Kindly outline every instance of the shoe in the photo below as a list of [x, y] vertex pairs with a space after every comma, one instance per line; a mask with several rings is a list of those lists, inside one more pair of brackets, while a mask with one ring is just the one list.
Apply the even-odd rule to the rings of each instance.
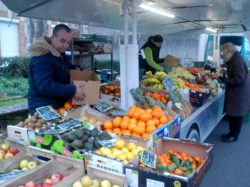
[[221, 137], [223, 139], [231, 137], [231, 135], [229, 131], [227, 134], [222, 134]]
[[237, 141], [237, 138], [232, 136], [228, 137], [225, 138], [221, 140], [224, 142], [233, 142]]

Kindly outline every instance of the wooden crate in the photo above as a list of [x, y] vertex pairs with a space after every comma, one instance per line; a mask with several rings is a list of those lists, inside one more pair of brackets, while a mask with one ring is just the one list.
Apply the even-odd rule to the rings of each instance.
[[19, 151], [26, 152], [26, 150], [27, 146], [21, 143], [20, 143], [8, 138], [6, 138], [5, 141], [5, 143], [9, 144], [11, 147], [16, 147]]
[[28, 154], [38, 157], [42, 157], [47, 158], [50, 160], [57, 161], [67, 162], [71, 163], [75, 166], [84, 170], [84, 164], [83, 160], [71, 158], [72, 157], [67, 157], [62, 155], [56, 154], [53, 152], [49, 150], [45, 149], [43, 149], [31, 146], [27, 146], [27, 148], [26, 150]]
[[60, 161], [50, 161], [45, 164], [41, 165], [41, 166], [36, 168], [31, 172], [28, 173], [21, 176], [18, 176], [14, 179], [6, 183], [2, 184], [1, 183], [1, 187], [13, 187], [25, 184], [27, 182], [32, 180], [36, 183], [42, 183], [45, 179], [50, 177], [53, 173], [57, 172], [63, 175], [68, 177], [64, 179], [55, 185], [52, 186], [55, 187], [65, 187], [71, 185], [70, 181], [74, 181], [78, 179], [83, 175], [84, 175], [84, 170], [80, 169], [80, 168], [73, 165], [72, 163]]
[[[127, 183], [126, 178], [124, 174], [115, 173], [107, 172], [109, 171], [104, 171], [96, 167], [92, 166], [88, 165], [90, 166], [87, 166], [87, 174], [92, 180], [95, 179], [99, 181], [100, 183], [103, 180], [109, 180], [112, 184], [113, 185], [119, 185], [121, 187], [126, 187], [127, 185]], [[70, 181], [72, 184], [67, 187], [72, 187], [73, 183], [81, 179], [84, 175], [83, 175], [76, 180], [72, 181]]]

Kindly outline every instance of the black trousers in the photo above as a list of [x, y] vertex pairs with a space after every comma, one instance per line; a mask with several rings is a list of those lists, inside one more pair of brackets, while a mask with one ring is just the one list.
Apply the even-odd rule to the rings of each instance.
[[230, 135], [236, 138], [238, 138], [239, 135], [241, 130], [243, 119], [243, 117], [242, 116], [238, 117], [228, 116], [229, 124], [229, 129]]

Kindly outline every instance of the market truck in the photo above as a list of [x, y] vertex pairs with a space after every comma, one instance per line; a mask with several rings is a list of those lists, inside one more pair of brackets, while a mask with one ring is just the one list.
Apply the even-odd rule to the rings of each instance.
[[[148, 21], [147, 13], [137, 15], [136, 8], [136, 1], [132, 1], [129, 3], [125, 0], [119, 3], [111, 0], [107, 1], [94, 2], [90, 0], [80, 1], [81, 0], [69, 1], [37, 1], [34, 3], [23, 1], [17, 1], [20, 3], [15, 3], [11, 1], [3, 0], [1, 1], [11, 10], [21, 16], [52, 20], [72, 22], [83, 24], [88, 24], [103, 27], [113, 28], [123, 30], [122, 35], [124, 38], [124, 43], [120, 45], [121, 98], [121, 104], [123, 108], [129, 107], [133, 103], [133, 99], [129, 92], [130, 88], [136, 88], [139, 84], [138, 79], [139, 75], [137, 66], [138, 62], [138, 47], [137, 36], [138, 32], [148, 31], [146, 32], [149, 34], [155, 33], [157, 27], [157, 33], [168, 34], [176, 33], [181, 31], [185, 31], [181, 25], [174, 30], [166, 27], [162, 27], [162, 22], [161, 17], [151, 17], [152, 25], [148, 24]], [[188, 118], [183, 121], [180, 134], [180, 138], [186, 138], [198, 141], [203, 142], [223, 117], [224, 93], [222, 90], [220, 93], [196, 109]], [[218, 35], [213, 35], [213, 39], [205, 40], [200, 39], [200, 43], [204, 44], [199, 49], [200, 57], [203, 55], [202, 61], [207, 60], [204, 57], [209, 55], [213, 57], [220, 57]], [[61, 8], [55, 9], [55, 7], [68, 7], [66, 11], [61, 11]], [[248, 43], [244, 43], [242, 50], [246, 49]], [[209, 50], [206, 48], [206, 44], [212, 46]], [[201, 28], [205, 29], [205, 25], [200, 24]], [[132, 43], [129, 38], [132, 34]], [[99, 2], [102, 6], [96, 6]], [[138, 15], [141, 19], [136, 19]], [[131, 32], [128, 27], [132, 27]], [[132, 14], [129, 17], [129, 12]], [[131, 11], [128, 10], [130, 6]], [[140, 24], [146, 22], [147, 24]], [[243, 42], [246, 41], [244, 37]], [[98, 12], [95, 14], [92, 12]], [[168, 21], [165, 18], [164, 21]]]

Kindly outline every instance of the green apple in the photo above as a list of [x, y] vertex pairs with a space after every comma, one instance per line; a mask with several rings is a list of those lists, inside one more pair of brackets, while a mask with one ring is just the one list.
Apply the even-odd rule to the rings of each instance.
[[9, 149], [9, 145], [7, 144], [2, 144], [1, 147], [4, 151], [7, 151]]
[[27, 160], [22, 160], [19, 165], [21, 169], [29, 167], [28, 166], [29, 161]]
[[79, 181], [75, 182], [72, 186], [73, 187], [83, 187], [82, 183]]
[[32, 161], [28, 162], [27, 168], [30, 170], [36, 167], [37, 167], [37, 162], [35, 161]]

